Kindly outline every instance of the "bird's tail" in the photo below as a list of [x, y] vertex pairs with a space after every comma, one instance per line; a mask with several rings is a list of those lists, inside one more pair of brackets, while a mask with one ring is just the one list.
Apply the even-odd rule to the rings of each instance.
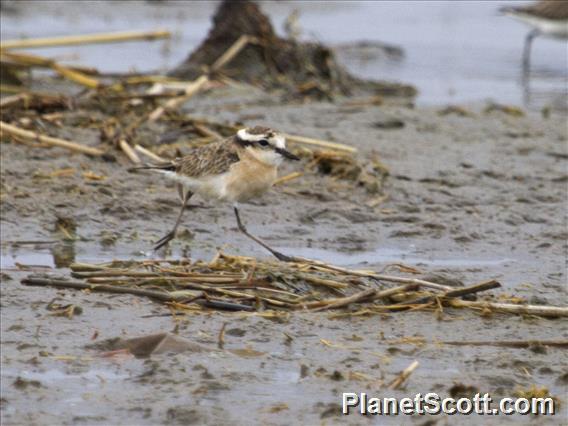
[[174, 161], [170, 161], [166, 162], [153, 164], [146, 164], [142, 166], [133, 167], [128, 169], [127, 168], [128, 172], [135, 172], [139, 170], [146, 170], [169, 171], [175, 171], [177, 166], [176, 165]]

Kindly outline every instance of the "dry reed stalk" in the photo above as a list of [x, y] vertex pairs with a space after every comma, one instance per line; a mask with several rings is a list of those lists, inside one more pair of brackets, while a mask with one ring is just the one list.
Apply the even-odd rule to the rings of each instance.
[[138, 144], [134, 145], [134, 150], [146, 156], [156, 162], [163, 162], [167, 161], [165, 158], [161, 157]]
[[8, 40], [0, 43], [0, 50], [33, 48], [44, 47], [49, 47], [103, 43], [111, 43], [142, 40], [153, 40], [171, 37], [171, 32], [164, 30], [156, 30], [152, 31], [131, 31], [108, 33], [101, 33], [84, 35], [62, 36], [58, 37], [40, 38], [20, 40]]
[[519, 305], [503, 303], [476, 301], [466, 301], [458, 299], [452, 299], [447, 301], [447, 305], [452, 307], [461, 308], [465, 307], [469, 308], [495, 311], [521, 315], [530, 315], [555, 318], [556, 317], [568, 317], [568, 307], [547, 306], [541, 305]]
[[201, 136], [208, 137], [214, 140], [219, 140], [224, 139], [222, 135], [206, 126], [206, 125], [195, 122], [193, 125], [194, 128]]
[[349, 284], [336, 281], [307, 275], [302, 275], [301, 278], [308, 282], [309, 282], [315, 285], [327, 287], [334, 289], [344, 289], [349, 287]]
[[357, 148], [343, 144], [331, 142], [319, 139], [312, 138], [301, 136], [296, 135], [284, 134], [284, 136], [288, 142], [322, 147], [328, 148], [334, 150], [343, 151], [351, 153], [357, 153]]
[[364, 300], [374, 301], [390, 297], [395, 294], [415, 290], [418, 285], [411, 284], [409, 285], [405, 285], [382, 291], [378, 291], [375, 289], [368, 289], [348, 297], [314, 302], [304, 304], [307, 307], [315, 307], [310, 311], [315, 312], [330, 309], [334, 309], [346, 306], [349, 304]]
[[312, 312], [316, 312], [328, 309], [335, 309], [339, 308], [344, 307], [352, 303], [356, 303], [374, 297], [377, 293], [376, 289], [367, 289], [350, 296], [342, 298], [334, 299], [330, 303], [323, 306], [311, 309]]
[[202, 89], [205, 84], [208, 83], [209, 79], [207, 75], [202, 75], [194, 81], [188, 85], [186, 87], [184, 95], [171, 99], [164, 104], [164, 105], [157, 108], [149, 115], [149, 121], [155, 121], [159, 119], [166, 111], [177, 108], [182, 104], [188, 100]]
[[138, 296], [142, 296], [151, 298], [166, 302], [175, 301], [179, 299], [166, 292], [160, 291], [143, 290], [143, 289], [123, 287], [107, 285], [94, 285], [81, 282], [65, 280], [38, 278], [40, 277], [28, 277], [21, 280], [22, 284], [32, 286], [50, 286], [63, 288], [84, 289], [103, 292], [125, 294], [130, 294]]
[[14, 126], [0, 121], [0, 129], [2, 132], [2, 138], [6, 134], [29, 141], [40, 142], [51, 146], [55, 146], [65, 148], [75, 152], [79, 152], [95, 156], [99, 156], [105, 154], [102, 150], [95, 148], [84, 146], [77, 143], [53, 137], [43, 135]]
[[302, 172], [294, 172], [292, 173], [287, 175], [279, 178], [274, 182], [274, 186], [282, 184], [303, 176], [305, 174]]
[[401, 372], [399, 376], [390, 383], [389, 382], [388, 388], [393, 390], [397, 389], [403, 384], [419, 365], [419, 361], [415, 360], [404, 370]]
[[132, 163], [136, 164], [140, 164], [141, 162], [140, 158], [139, 157], [130, 145], [125, 139], [120, 139], [119, 142], [119, 146]]
[[226, 65], [235, 58], [246, 45], [250, 43], [256, 43], [257, 39], [254, 37], [246, 35], [242, 35], [211, 65], [210, 70], [211, 72], [215, 72], [219, 70]]
[[448, 291], [442, 294], [427, 296], [416, 299], [409, 301], [401, 302], [401, 304], [416, 305], [421, 304], [425, 304], [430, 303], [434, 301], [438, 298], [454, 298], [459, 297], [501, 287], [501, 283], [493, 279], [486, 281], [480, 283], [469, 286]]
[[77, 71], [73, 70], [69, 68], [56, 63], [53, 63], [50, 68], [57, 72], [63, 77], [82, 85], [91, 89], [95, 89], [101, 86], [100, 82], [96, 79], [95, 79]]
[[8, 60], [25, 67], [42, 67], [49, 68], [55, 71], [63, 77], [92, 89], [100, 87], [100, 83], [98, 80], [88, 76], [82, 71], [80, 67], [76, 67], [64, 66], [51, 59], [42, 57], [41, 56], [1, 51], [0, 61], [4, 62]]

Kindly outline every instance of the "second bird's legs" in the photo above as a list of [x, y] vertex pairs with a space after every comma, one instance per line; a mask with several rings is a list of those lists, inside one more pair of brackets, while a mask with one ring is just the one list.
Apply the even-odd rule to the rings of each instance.
[[536, 37], [541, 33], [536, 29], [534, 29], [528, 33], [526, 37], [525, 42], [523, 53], [522, 65], [523, 69], [523, 77], [528, 77], [530, 70], [530, 57], [531, 53], [532, 43], [535, 37]]
[[189, 191], [184, 191], [183, 187], [180, 184], [178, 187], [178, 191], [182, 200], [182, 206], [177, 218], [176, 222], [172, 230], [167, 234], [155, 243], [154, 248], [155, 251], [159, 249], [170, 242], [171, 240], [175, 238], [177, 230], [182, 219], [183, 213], [190, 198], [192, 197], [193, 193]]
[[292, 262], [296, 260], [295, 258], [285, 255], [269, 247], [268, 245], [258, 238], [249, 233], [240, 218], [238, 208], [234, 205], [234, 210], [239, 230], [245, 235], [266, 249], [278, 259], [282, 261], [288, 262]]

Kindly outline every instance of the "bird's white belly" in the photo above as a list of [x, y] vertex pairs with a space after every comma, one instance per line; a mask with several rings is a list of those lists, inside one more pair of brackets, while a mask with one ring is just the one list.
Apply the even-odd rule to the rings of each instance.
[[196, 194], [201, 195], [204, 199], [223, 200], [227, 199], [226, 180], [228, 173], [219, 175], [201, 178], [194, 178], [177, 174], [177, 173], [168, 171], [163, 173], [168, 177], [180, 183], [188, 190]]
[[532, 26], [538, 30], [544, 35], [552, 37], [563, 38], [568, 38], [568, 20], [557, 20], [557, 21], [545, 19], [538, 17], [525, 14], [512, 15], [522, 21]]

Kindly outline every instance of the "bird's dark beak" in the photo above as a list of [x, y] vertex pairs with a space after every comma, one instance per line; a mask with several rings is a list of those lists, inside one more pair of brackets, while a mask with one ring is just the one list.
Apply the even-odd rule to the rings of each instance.
[[300, 158], [285, 149], [276, 147], [275, 150], [278, 153], [284, 157], [291, 160], [299, 161], [301, 159]]

